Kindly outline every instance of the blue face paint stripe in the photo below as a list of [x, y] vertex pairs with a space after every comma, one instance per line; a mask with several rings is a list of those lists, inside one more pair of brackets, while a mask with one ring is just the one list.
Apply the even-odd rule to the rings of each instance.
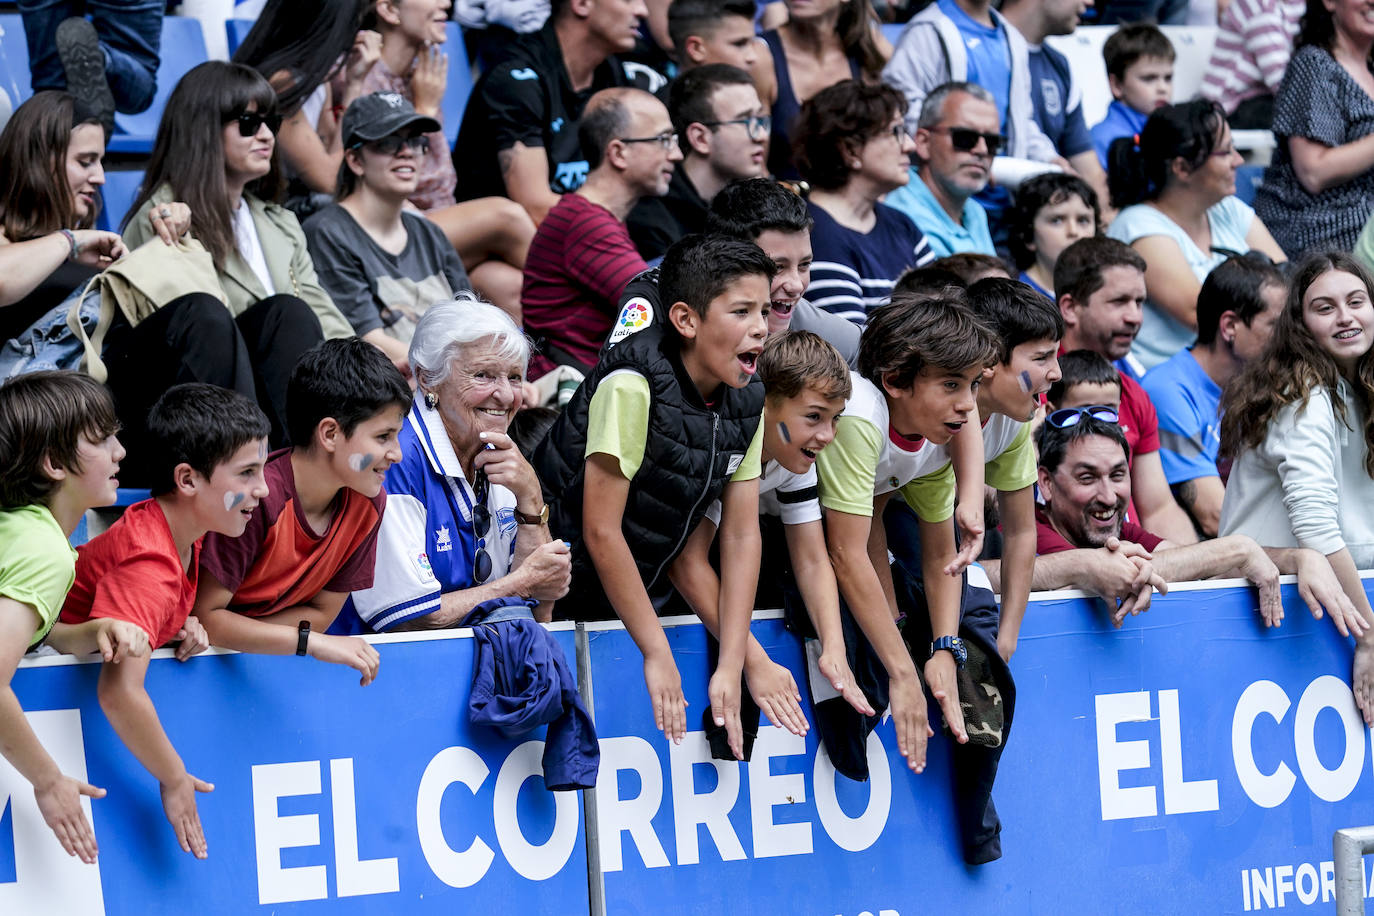
[[779, 433], [785, 443], [790, 443], [792, 441], [789, 430], [785, 423], [780, 421], [777, 425]]

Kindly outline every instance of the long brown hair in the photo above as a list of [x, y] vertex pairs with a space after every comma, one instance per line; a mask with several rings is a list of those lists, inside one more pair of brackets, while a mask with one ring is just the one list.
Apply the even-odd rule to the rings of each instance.
[[96, 208], [78, 225], [66, 169], [66, 163], [72, 132], [78, 125], [100, 123], [94, 116], [78, 115], [79, 107], [74, 97], [65, 91], [45, 90], [36, 93], [14, 111], [0, 136], [0, 202], [0, 229], [9, 241], [16, 242], [44, 236], [60, 229], [86, 228], [95, 222]]
[[[1334, 270], [1358, 277], [1368, 293], [1374, 292], [1374, 279], [1358, 260], [1340, 251], [1312, 255], [1303, 261], [1294, 273], [1285, 307], [1261, 356], [1245, 366], [1226, 388], [1222, 404], [1221, 453], [1236, 458], [1244, 450], [1259, 447], [1282, 408], [1299, 401], [1305, 406], [1314, 388], [1325, 387], [1332, 392], [1331, 402], [1341, 422], [1353, 430], [1344, 405], [1334, 394], [1343, 376], [1334, 358], [1317, 342], [1303, 320], [1304, 294], [1319, 277]], [[1359, 359], [1352, 387], [1365, 416], [1363, 435], [1366, 447], [1364, 466], [1367, 474], [1374, 478], [1374, 418], [1369, 415], [1374, 392], [1374, 348]]]
[[[223, 125], [252, 108], [265, 115], [277, 111], [276, 94], [266, 80], [249, 66], [210, 60], [192, 69], [178, 82], [167, 101], [139, 195], [125, 218], [125, 224], [139, 217], [155, 191], [164, 184], [169, 185], [176, 200], [187, 203], [192, 213], [191, 232], [211, 254], [217, 268], [222, 269], [235, 244], [226, 178], [223, 137]], [[275, 147], [269, 173], [246, 186], [245, 191], [265, 200], [277, 200], [283, 186]]]

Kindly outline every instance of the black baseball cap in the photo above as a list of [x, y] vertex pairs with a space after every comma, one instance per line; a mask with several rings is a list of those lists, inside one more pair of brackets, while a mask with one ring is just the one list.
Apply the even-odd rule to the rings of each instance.
[[357, 98], [348, 107], [342, 121], [342, 140], [345, 147], [351, 147], [360, 142], [379, 140], [412, 125], [417, 125], [423, 134], [441, 130], [441, 124], [433, 118], [418, 114], [408, 100], [398, 93], [390, 92], [378, 92]]

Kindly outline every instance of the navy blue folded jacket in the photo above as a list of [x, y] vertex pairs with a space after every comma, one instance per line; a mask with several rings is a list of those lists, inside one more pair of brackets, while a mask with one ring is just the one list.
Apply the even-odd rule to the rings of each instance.
[[594, 787], [601, 757], [594, 725], [578, 693], [576, 681], [554, 636], [533, 619], [531, 611], [536, 602], [519, 598], [496, 598], [477, 605], [459, 625], [473, 628], [476, 647], [469, 713], [471, 724], [495, 727], [505, 738], [519, 738], [541, 725], [548, 725], [542, 762], [546, 787], [553, 792]]

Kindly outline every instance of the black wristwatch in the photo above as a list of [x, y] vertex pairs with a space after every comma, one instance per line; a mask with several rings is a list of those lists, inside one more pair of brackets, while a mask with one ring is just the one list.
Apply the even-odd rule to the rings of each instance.
[[307, 620], [301, 620], [298, 624], [298, 641], [295, 654], [298, 656], [303, 656], [307, 655], [308, 640], [311, 632], [311, 623]]
[[935, 652], [942, 650], [948, 650], [955, 659], [957, 668], [963, 668], [967, 659], [967, 652], [963, 640], [956, 636], [943, 636], [931, 642], [930, 657], [934, 656]]

